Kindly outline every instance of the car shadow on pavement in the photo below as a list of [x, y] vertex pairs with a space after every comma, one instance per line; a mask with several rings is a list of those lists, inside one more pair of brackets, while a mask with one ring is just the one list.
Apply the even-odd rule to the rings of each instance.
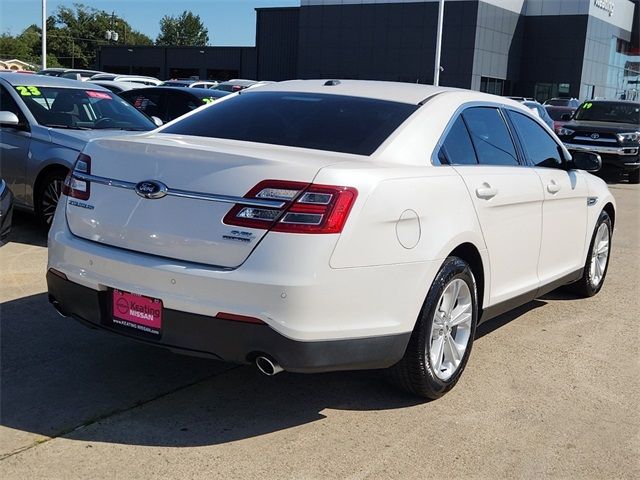
[[324, 418], [323, 409], [364, 410], [394, 409], [425, 403], [422, 399], [399, 392], [385, 382], [378, 371], [346, 372], [311, 375], [283, 373], [273, 377], [264, 376], [251, 366], [242, 367], [206, 359], [184, 356], [101, 331], [91, 330], [70, 319], [60, 317], [48, 303], [46, 294], [42, 293], [0, 304], [0, 425], [18, 430], [4, 435], [3, 445], [10, 444], [9, 451], [0, 452], [0, 456], [22, 448], [24, 444], [11, 444], [11, 435], [20, 434], [23, 443], [26, 431], [38, 438], [66, 435], [87, 441], [142, 445], [196, 446], [223, 443], [298, 426]]
[[477, 340], [513, 321], [530, 311], [543, 306], [548, 302], [538, 299], [534, 299], [534, 300], [499, 316], [491, 319], [479, 325], [476, 330], [475, 339]]
[[38, 222], [35, 216], [22, 211], [17, 211], [14, 209], [12, 220], [12, 227], [8, 242], [12, 242], [25, 244], [43, 247], [47, 247], [47, 234], [45, 230]]

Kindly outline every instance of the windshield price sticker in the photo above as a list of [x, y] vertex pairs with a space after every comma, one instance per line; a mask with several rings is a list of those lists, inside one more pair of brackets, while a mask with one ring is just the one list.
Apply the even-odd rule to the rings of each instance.
[[593, 104], [589, 102], [590, 103], [586, 103], [583, 105], [583, 109], [590, 109], [593, 105]]
[[34, 86], [17, 86], [16, 89], [22, 97], [23, 96], [40, 96], [42, 95], [38, 88]]
[[92, 98], [103, 99], [111, 100], [112, 98], [108, 93], [95, 91], [86, 91], [87, 95]]
[[213, 103], [214, 101], [215, 100], [211, 97], [206, 97], [208, 98], [202, 98], [202, 102], [206, 104]]

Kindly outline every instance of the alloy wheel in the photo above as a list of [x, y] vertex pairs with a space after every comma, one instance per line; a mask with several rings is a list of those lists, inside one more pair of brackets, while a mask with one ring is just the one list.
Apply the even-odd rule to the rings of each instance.
[[469, 341], [473, 316], [473, 306], [471, 293], [467, 283], [463, 280], [458, 278], [448, 283], [437, 303], [431, 327], [428, 356], [436, 376], [441, 380], [447, 381], [458, 369], [464, 357]]
[[43, 192], [41, 202], [41, 207], [42, 217], [47, 226], [51, 226], [62, 189], [63, 181], [59, 179], [53, 179], [46, 187]]
[[598, 287], [603, 280], [607, 265], [609, 254], [609, 247], [610, 243], [609, 236], [609, 226], [605, 223], [601, 223], [596, 233], [592, 253], [590, 265], [590, 277], [593, 287]]

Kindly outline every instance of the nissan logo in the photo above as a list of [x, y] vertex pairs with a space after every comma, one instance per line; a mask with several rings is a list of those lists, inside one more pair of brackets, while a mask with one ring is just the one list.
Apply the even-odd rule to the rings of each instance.
[[599, 138], [601, 136], [598, 133], [594, 133], [590, 135], [591, 138], [595, 140]]
[[134, 188], [136, 193], [141, 197], [149, 199], [158, 199], [163, 197], [167, 195], [167, 186], [161, 182], [152, 180], [146, 180], [138, 183]]

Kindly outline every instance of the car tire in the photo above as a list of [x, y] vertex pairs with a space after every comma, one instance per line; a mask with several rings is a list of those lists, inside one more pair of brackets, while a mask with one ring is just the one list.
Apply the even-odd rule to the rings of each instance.
[[639, 184], [640, 182], [640, 169], [637, 169], [630, 171], [628, 175], [628, 180], [630, 184]]
[[[462, 374], [470, 354], [474, 338], [478, 315], [477, 289], [474, 275], [468, 263], [457, 257], [448, 257], [438, 272], [425, 300], [403, 358], [396, 364], [387, 370], [389, 378], [396, 386], [412, 394], [429, 399], [437, 399], [453, 388]], [[464, 324], [452, 325], [462, 317], [456, 317], [456, 309], [459, 316], [466, 311]], [[463, 353], [456, 347], [465, 344]], [[458, 358], [454, 358], [454, 347]], [[457, 298], [451, 303], [454, 294]]]
[[608, 213], [604, 209], [601, 213], [595, 226], [585, 263], [582, 276], [578, 281], [570, 285], [574, 292], [583, 297], [591, 297], [597, 294], [603, 286], [609, 263], [611, 247], [612, 225], [611, 219]]
[[58, 201], [67, 172], [60, 170], [55, 170], [45, 175], [39, 183], [35, 196], [36, 203], [35, 207], [36, 215], [40, 224], [48, 230], [50, 228]]

